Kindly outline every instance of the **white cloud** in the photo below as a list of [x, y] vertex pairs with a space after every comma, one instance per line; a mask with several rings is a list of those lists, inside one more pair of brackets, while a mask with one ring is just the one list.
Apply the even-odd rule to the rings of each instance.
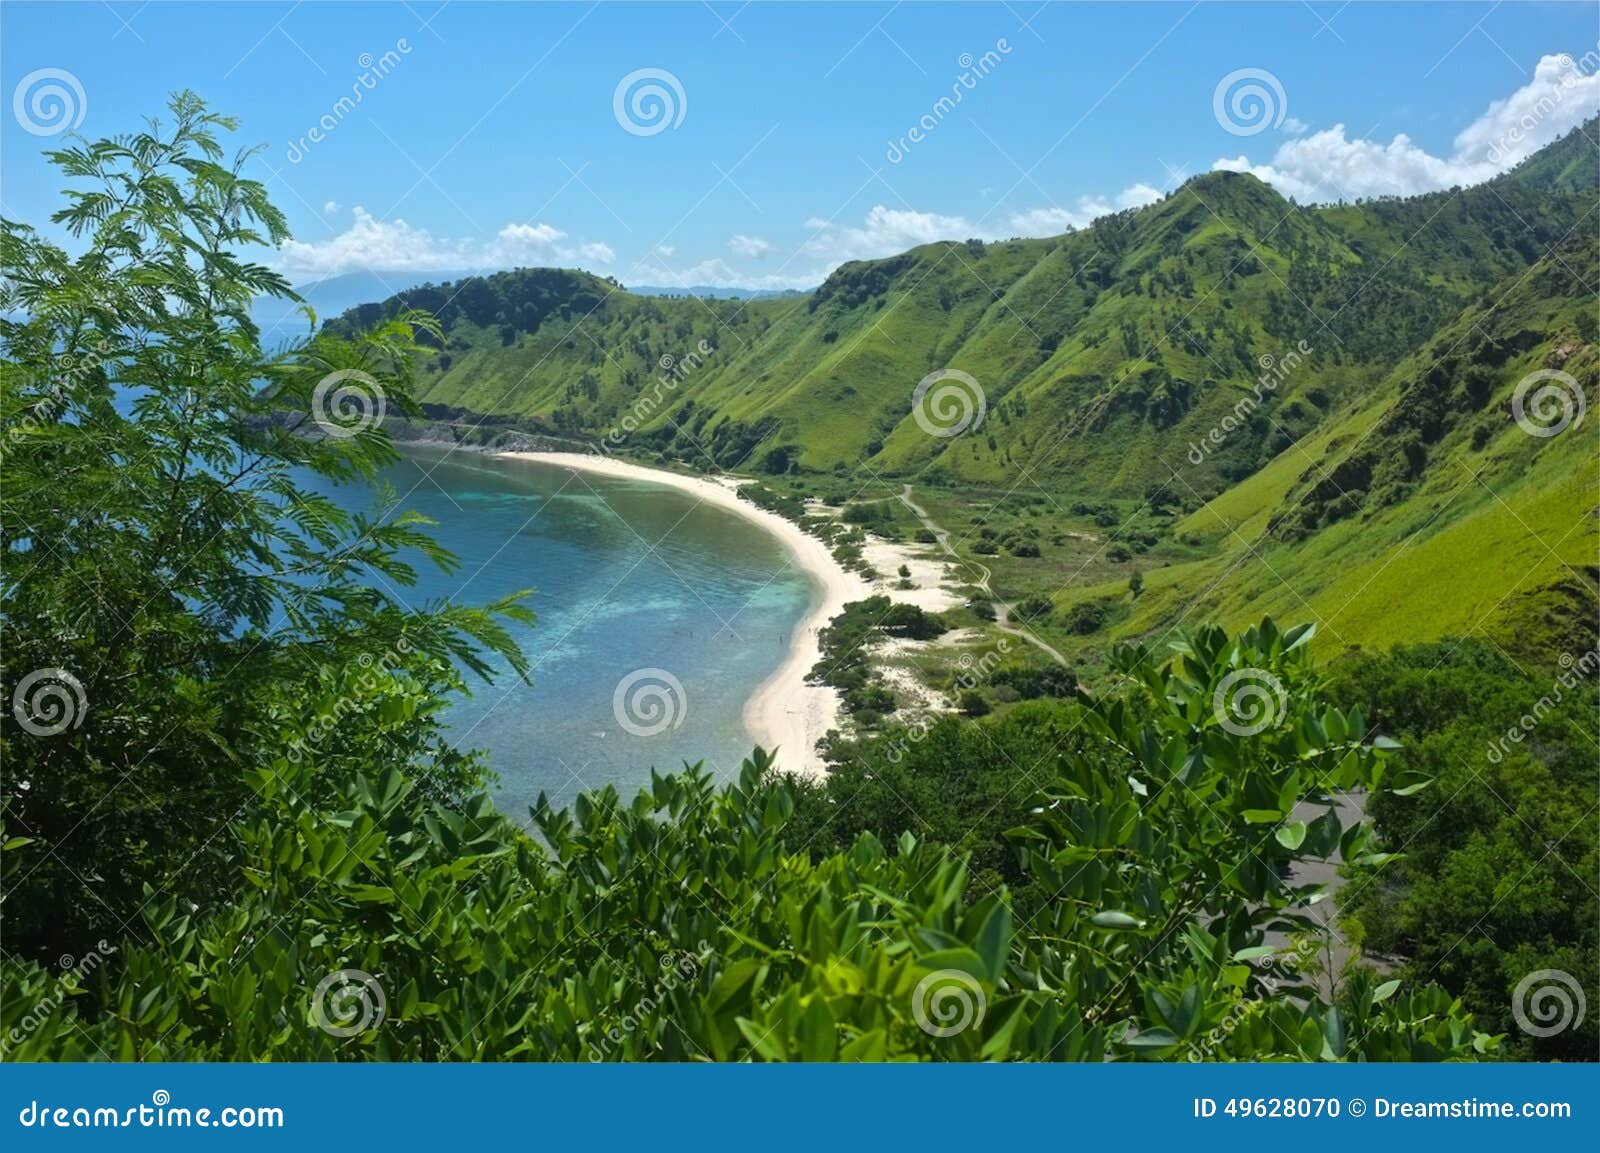
[[322, 208], [325, 215], [332, 215], [338, 213], [341, 206], [336, 200], [327, 200]]
[[808, 221], [807, 226], [814, 229], [814, 235], [804, 243], [802, 251], [811, 256], [827, 260], [834, 265], [848, 260], [876, 258], [891, 255], [913, 247], [941, 240], [961, 240], [976, 235], [974, 225], [962, 217], [904, 209], [892, 209], [880, 204], [873, 206], [860, 226], [840, 227], [823, 220]]
[[817, 218], [805, 223], [815, 233], [801, 251], [830, 261], [830, 269], [843, 261], [891, 255], [916, 246], [943, 240], [996, 239], [1051, 236], [1086, 226], [1098, 218], [1126, 208], [1138, 207], [1158, 201], [1163, 193], [1146, 183], [1135, 183], [1112, 197], [1082, 196], [1070, 208], [1058, 205], [1014, 211], [1002, 222], [974, 222], [960, 216], [874, 206], [859, 227], [841, 227]]
[[1282, 132], [1287, 135], [1296, 136], [1303, 134], [1309, 129], [1309, 125], [1295, 116], [1289, 115], [1284, 120], [1281, 127]]
[[1032, 209], [1013, 213], [1008, 219], [1014, 234], [1033, 237], [1055, 235], [1072, 229], [1086, 227], [1094, 220], [1124, 209], [1140, 207], [1158, 201], [1163, 196], [1159, 190], [1147, 184], [1138, 183], [1125, 189], [1109, 202], [1103, 197], [1082, 196], [1071, 208], [1056, 206]]
[[1409, 195], [1480, 183], [1506, 170], [1600, 111], [1600, 71], [1585, 71], [1568, 56], [1547, 55], [1541, 58], [1530, 81], [1506, 98], [1492, 102], [1484, 112], [1455, 137], [1450, 157], [1433, 156], [1402, 133], [1386, 145], [1348, 138], [1344, 124], [1283, 144], [1267, 164], [1252, 163], [1246, 155], [1216, 160], [1213, 169], [1251, 173], [1302, 201], [1324, 201], [1384, 195]]
[[567, 233], [546, 223], [505, 225], [491, 240], [438, 237], [399, 218], [386, 221], [375, 218], [360, 204], [353, 208], [354, 221], [346, 231], [321, 242], [286, 241], [278, 251], [276, 264], [294, 279], [316, 279], [359, 270], [426, 272], [504, 268], [519, 265], [609, 264], [616, 258], [612, 249], [603, 242], [570, 243]]
[[825, 278], [825, 272], [813, 269], [776, 271], [757, 275], [740, 272], [720, 258], [713, 257], [688, 266], [673, 268], [664, 260], [640, 261], [622, 277], [625, 284], [675, 288], [701, 287], [781, 290], [814, 288]]
[[765, 255], [771, 248], [770, 242], [761, 237], [742, 234], [735, 234], [730, 238], [729, 247], [737, 255], [749, 258], [758, 259]]

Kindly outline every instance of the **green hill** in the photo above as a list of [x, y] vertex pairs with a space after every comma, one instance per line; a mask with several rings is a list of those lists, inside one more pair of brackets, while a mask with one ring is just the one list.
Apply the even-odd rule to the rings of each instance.
[[[1335, 642], [1425, 639], [1519, 616], [1521, 597], [1490, 598], [1523, 577], [1540, 590], [1557, 587], [1593, 556], [1592, 524], [1568, 532], [1573, 514], [1596, 503], [1585, 435], [1531, 438], [1510, 424], [1510, 395], [1523, 375], [1541, 368], [1571, 373], [1592, 396], [1595, 372], [1593, 215], [1600, 122], [1592, 121], [1490, 183], [1421, 197], [1300, 207], [1249, 174], [1212, 173], [1192, 179], [1157, 204], [1104, 217], [1088, 228], [1051, 239], [933, 243], [885, 260], [845, 263], [807, 297], [748, 301], [647, 298], [585, 273], [529, 269], [418, 289], [333, 322], [343, 328], [420, 306], [440, 316], [444, 340], [420, 367], [420, 399], [464, 417], [514, 418], [532, 428], [600, 440], [626, 453], [785, 478], [774, 483], [907, 481], [950, 492], [949, 516], [1010, 515], [1018, 495], [1045, 502], [1033, 516], [1070, 542], [1034, 563], [996, 566], [995, 590], [1009, 598], [1043, 594], [1065, 613], [1081, 600], [1105, 601], [1139, 569], [1147, 586], [1138, 605], [1113, 606], [1114, 632], [1144, 635], [1201, 606], [1240, 624], [1264, 611], [1326, 614]], [[927, 375], [946, 368], [969, 375], [981, 392], [984, 420], [953, 437], [928, 431], [964, 413], [915, 411], [913, 392]], [[1072, 507], [1138, 526], [1146, 557], [1086, 546]], [[1407, 574], [1422, 561], [1465, 582], [1448, 597], [1423, 595]], [[1044, 613], [1035, 625], [1071, 645], [1074, 628]]]
[[[531, 269], [419, 289], [348, 315], [366, 322], [409, 305], [437, 312], [446, 327], [445, 348], [425, 369], [423, 399], [480, 413], [530, 417], [556, 429], [604, 436], [663, 378], [674, 381], [666, 402], [644, 419], [641, 439], [648, 448], [727, 467], [825, 470], [865, 462], [878, 472], [928, 473], [976, 483], [1004, 481], [1021, 464], [1041, 476], [1087, 478], [1107, 492], [1135, 493], [1155, 481], [1257, 381], [1263, 356], [1281, 357], [1304, 341], [1314, 350], [1308, 366], [1263, 407], [1268, 416], [1204, 469], [1204, 493], [1251, 474], [1284, 443], [1350, 403], [1485, 289], [1525, 268], [1578, 221], [1594, 199], [1592, 124], [1488, 185], [1412, 199], [1319, 208], [1297, 207], [1251, 176], [1216, 172], [1193, 179], [1158, 204], [1109, 216], [1086, 229], [1053, 239], [929, 244], [891, 259], [844, 264], [812, 295], [795, 300], [719, 301], [638, 297], [586, 273]], [[984, 390], [989, 416], [981, 435], [946, 441], [928, 437], [912, 418], [910, 399], [918, 380], [943, 367], [969, 372]], [[703, 361], [677, 378], [669, 368], [687, 358]]]

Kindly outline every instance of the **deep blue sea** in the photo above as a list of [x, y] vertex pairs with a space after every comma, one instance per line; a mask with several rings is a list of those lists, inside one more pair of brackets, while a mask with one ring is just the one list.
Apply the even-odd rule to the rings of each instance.
[[[740, 721], [744, 701], [783, 662], [791, 632], [804, 616], [813, 592], [806, 576], [790, 565], [783, 545], [755, 525], [673, 489], [459, 451], [411, 449], [385, 479], [409, 507], [438, 522], [431, 533], [463, 562], [449, 575], [420, 559], [418, 585], [389, 590], [411, 606], [443, 598], [479, 604], [527, 587], [538, 624], [515, 630], [533, 666], [531, 687], [507, 671], [492, 686], [474, 682], [472, 696], [455, 704], [448, 715], [452, 734], [460, 745], [486, 748], [500, 780], [495, 799], [504, 812], [520, 821], [541, 789], [565, 805], [581, 791], [614, 783], [627, 799], [648, 782], [651, 766], [667, 770], [698, 759], [723, 778], [732, 778], [752, 744]], [[333, 490], [345, 507], [371, 512], [377, 497], [364, 487]]]

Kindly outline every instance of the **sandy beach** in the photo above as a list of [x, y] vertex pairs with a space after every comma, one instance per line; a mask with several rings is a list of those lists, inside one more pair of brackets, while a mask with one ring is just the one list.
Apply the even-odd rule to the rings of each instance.
[[[815, 589], [811, 606], [802, 621], [784, 663], [751, 695], [743, 710], [743, 723], [755, 742], [765, 748], [779, 748], [778, 764], [787, 771], [813, 777], [825, 774], [825, 764], [815, 750], [816, 742], [838, 723], [842, 704], [832, 688], [805, 684], [806, 675], [820, 658], [819, 633], [849, 602], [879, 593], [906, 600], [925, 598], [931, 590], [891, 590], [845, 569], [836, 561], [827, 545], [785, 518], [739, 498], [736, 479], [689, 476], [589, 454], [548, 452], [505, 452], [501, 456], [565, 467], [573, 470], [678, 488], [702, 501], [755, 522], [777, 537], [786, 547], [796, 568], [806, 574]], [[879, 550], [899, 547], [878, 543]]]

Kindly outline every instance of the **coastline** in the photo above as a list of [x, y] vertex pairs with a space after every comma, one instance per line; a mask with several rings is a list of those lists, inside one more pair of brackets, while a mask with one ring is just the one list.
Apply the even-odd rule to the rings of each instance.
[[842, 705], [834, 688], [806, 684], [806, 676], [820, 658], [819, 632], [851, 602], [881, 592], [864, 578], [841, 567], [826, 544], [783, 517], [737, 496], [737, 481], [687, 475], [584, 453], [545, 451], [505, 451], [495, 455], [621, 479], [631, 479], [678, 489], [704, 502], [756, 523], [782, 542], [796, 568], [807, 576], [814, 589], [813, 603], [798, 626], [785, 659], [769, 678], [759, 685], [744, 705], [743, 724], [756, 743], [769, 750], [778, 748], [778, 765], [786, 771], [814, 779], [826, 775], [826, 765], [814, 746], [830, 729], [838, 726]]

